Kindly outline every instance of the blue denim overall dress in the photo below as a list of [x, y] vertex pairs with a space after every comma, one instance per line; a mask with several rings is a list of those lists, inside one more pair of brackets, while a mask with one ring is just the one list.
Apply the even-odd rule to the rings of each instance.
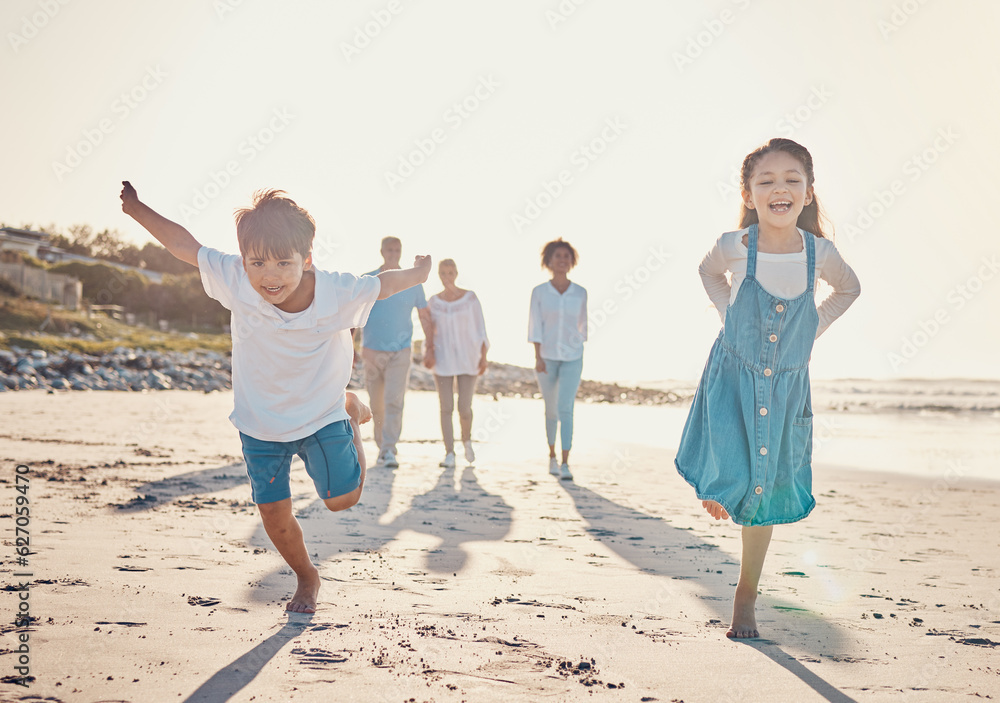
[[675, 460], [678, 471], [695, 489], [699, 499], [719, 502], [737, 524], [756, 526], [795, 522], [807, 516], [816, 504], [811, 492], [812, 414], [808, 363], [818, 327], [818, 315], [814, 299], [815, 235], [804, 233], [808, 274], [806, 290], [795, 299], [785, 300], [768, 293], [756, 278], [758, 228], [756, 224], [749, 227], [746, 277], [726, 314], [723, 328], [710, 353], [687, 419]]

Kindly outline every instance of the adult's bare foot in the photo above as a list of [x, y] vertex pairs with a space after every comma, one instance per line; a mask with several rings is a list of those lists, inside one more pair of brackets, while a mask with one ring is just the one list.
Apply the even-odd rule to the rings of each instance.
[[300, 613], [316, 613], [317, 598], [321, 582], [318, 570], [313, 567], [312, 572], [304, 576], [298, 576], [298, 583], [297, 588], [290, 601], [286, 606], [286, 611]]
[[706, 501], [702, 501], [702, 505], [711, 516], [717, 520], [730, 518], [728, 512], [724, 509], [722, 505], [715, 501], [708, 500]]
[[746, 593], [738, 587], [734, 600], [732, 625], [726, 633], [727, 638], [746, 639], [759, 637], [755, 616], [756, 592]]
[[360, 400], [357, 395], [352, 392], [347, 392], [345, 396], [345, 408], [351, 418], [360, 425], [365, 423], [372, 419], [372, 413], [369, 407]]

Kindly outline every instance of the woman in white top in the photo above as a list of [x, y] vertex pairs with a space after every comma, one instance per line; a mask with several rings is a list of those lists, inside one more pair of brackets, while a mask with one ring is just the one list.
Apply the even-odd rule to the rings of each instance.
[[[573, 432], [573, 409], [582, 374], [583, 356], [583, 344], [587, 338], [587, 294], [585, 289], [568, 279], [568, 273], [576, 264], [578, 257], [576, 250], [560, 238], [546, 244], [542, 251], [542, 268], [551, 271], [552, 280], [534, 287], [531, 296], [528, 341], [535, 346], [535, 370], [545, 406], [546, 432], [550, 458], [549, 471], [564, 480], [573, 479], [568, 464]], [[561, 427], [562, 462], [557, 459], [555, 449], [556, 430]]]
[[453, 427], [454, 389], [457, 380], [458, 394], [458, 409], [466, 460], [470, 465], [476, 460], [471, 440], [472, 412], [472, 400], [478, 376], [484, 373], [487, 367], [486, 353], [489, 347], [481, 305], [474, 292], [460, 288], [455, 283], [458, 274], [455, 262], [448, 258], [439, 262], [439, 275], [444, 289], [429, 299], [427, 307], [419, 311], [420, 317], [429, 322], [432, 332], [424, 344], [424, 365], [433, 371], [440, 402], [442, 432], [446, 455], [440, 466], [453, 469], [456, 464]]

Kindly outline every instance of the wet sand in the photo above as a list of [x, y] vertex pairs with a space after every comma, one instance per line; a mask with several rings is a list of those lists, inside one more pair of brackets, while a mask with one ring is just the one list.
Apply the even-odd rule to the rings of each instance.
[[[30, 391], [1, 397], [0, 476], [6, 483], [0, 515], [5, 519], [4, 601], [10, 615], [18, 605], [14, 533], [15, 465], [30, 466], [30, 630], [30, 687], [13, 684], [19, 633], [11, 615], [4, 617], [0, 700], [114, 701], [405, 701], [578, 700], [655, 701], [936, 701], [988, 697], [1000, 689], [1000, 550], [1000, 485], [943, 467], [936, 479], [860, 471], [840, 458], [833, 442], [818, 446], [813, 467], [817, 509], [800, 524], [776, 528], [757, 603], [762, 640], [737, 642], [724, 638], [738, 569], [739, 527], [710, 520], [671, 464], [685, 409], [578, 404], [572, 484], [548, 475], [540, 401], [476, 396], [476, 468], [442, 469], [435, 395], [409, 392], [399, 470], [371, 468], [361, 504], [344, 513], [330, 514], [316, 498], [301, 463], [293, 464], [293, 497], [311, 552], [324, 580], [316, 615], [289, 615], [282, 611], [295, 582], [260, 527], [241, 463], [238, 437], [228, 421], [231, 393], [46, 393]], [[369, 425], [365, 428], [368, 456], [375, 456]]]

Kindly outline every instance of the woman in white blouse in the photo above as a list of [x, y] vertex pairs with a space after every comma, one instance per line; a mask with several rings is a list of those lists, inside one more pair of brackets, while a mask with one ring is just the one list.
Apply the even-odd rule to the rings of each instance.
[[[551, 271], [552, 280], [534, 287], [531, 296], [528, 341], [535, 346], [535, 370], [545, 406], [546, 433], [550, 456], [549, 472], [565, 480], [573, 479], [567, 462], [572, 444], [574, 403], [581, 379], [583, 360], [583, 344], [587, 338], [587, 294], [585, 289], [568, 279], [568, 273], [576, 264], [578, 256], [574, 248], [560, 238], [546, 244], [542, 251], [542, 268]], [[561, 433], [562, 462], [557, 459], [555, 448], [556, 431], [560, 426]]]
[[487, 367], [486, 353], [489, 347], [481, 305], [474, 292], [460, 288], [455, 283], [458, 274], [455, 262], [448, 258], [439, 262], [439, 276], [444, 289], [429, 299], [427, 307], [419, 311], [421, 318], [430, 323], [431, 334], [424, 344], [424, 365], [433, 371], [440, 402], [442, 432], [446, 455], [440, 466], [453, 469], [456, 464], [453, 419], [455, 384], [458, 390], [458, 409], [466, 461], [471, 465], [476, 460], [471, 440], [472, 412], [472, 400], [478, 376], [484, 373]]

